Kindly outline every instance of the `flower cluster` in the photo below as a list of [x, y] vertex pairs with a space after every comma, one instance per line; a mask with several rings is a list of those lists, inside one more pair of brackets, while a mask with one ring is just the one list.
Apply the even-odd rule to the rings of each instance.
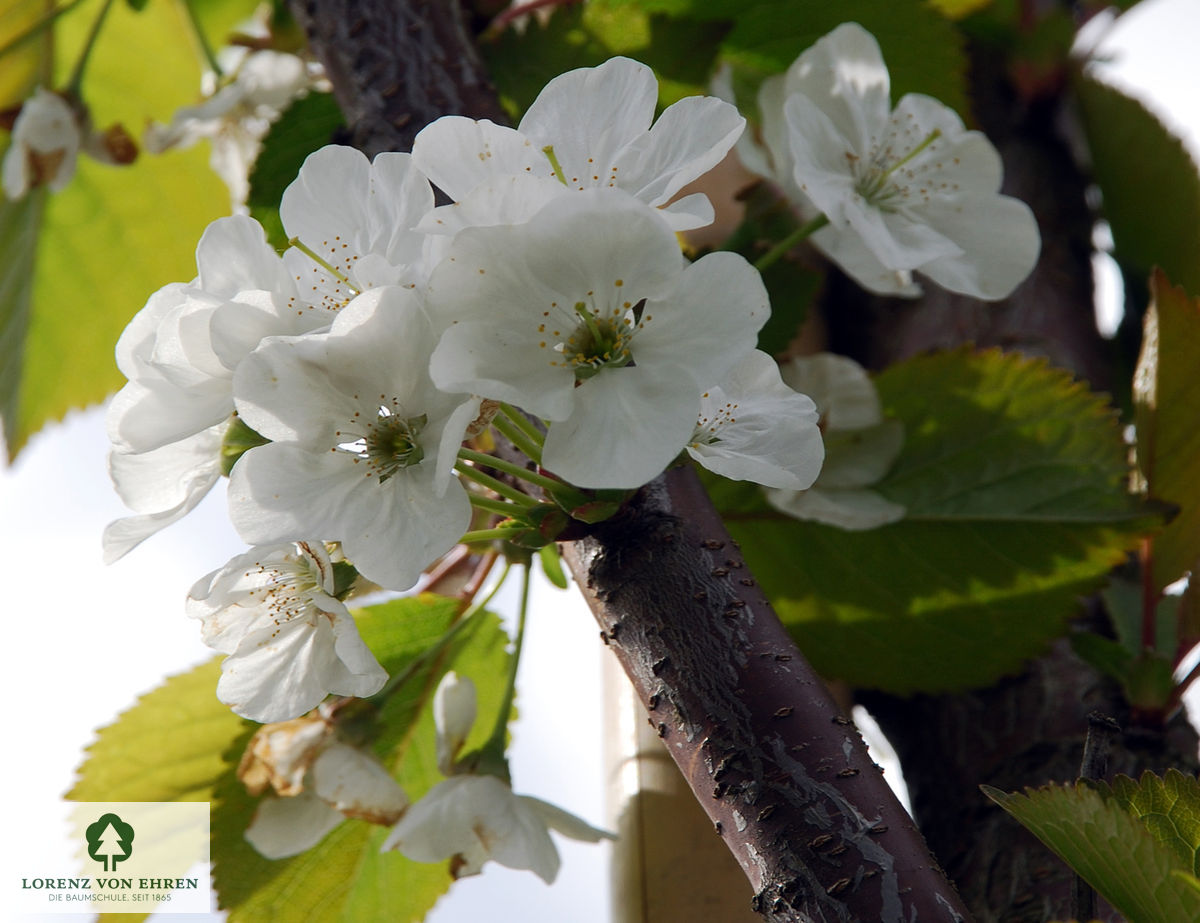
[[[231, 520], [252, 549], [195, 583], [186, 604], [208, 644], [225, 655], [217, 694], [240, 715], [267, 724], [249, 750], [242, 780], [265, 798], [247, 836], [265, 856], [307, 849], [347, 815], [393, 826], [384, 846], [421, 862], [450, 858], [454, 874], [473, 874], [487, 858], [553, 879], [559, 862], [548, 829], [591, 841], [606, 835], [549, 804], [512, 793], [504, 757], [505, 721], [479, 752], [458, 758], [475, 714], [474, 687], [450, 673], [437, 691], [438, 765], [446, 778], [414, 806], [373, 756], [340, 740], [333, 696], [385, 698], [396, 687], [365, 644], [345, 603], [357, 582], [404, 592], [454, 546], [500, 540], [529, 549], [546, 547], [571, 524], [601, 520], [671, 464], [692, 461], [721, 476], [760, 483], [784, 512], [852, 528], [868, 528], [901, 517], [905, 511], [869, 490], [894, 460], [903, 432], [886, 420], [862, 371], [830, 357], [781, 368], [755, 344], [771, 308], [757, 268], [730, 251], [685, 258], [677, 234], [712, 222], [710, 200], [681, 190], [720, 162], [739, 140], [745, 123], [732, 104], [715, 98], [685, 98], [653, 119], [658, 87], [648, 66], [618, 58], [551, 80], [515, 129], [459, 117], [441, 118], [418, 134], [411, 154], [383, 153], [371, 161], [353, 149], [331, 145], [311, 154], [279, 205], [290, 248], [279, 255], [254, 219], [238, 214], [213, 222], [198, 243], [196, 278], [154, 292], [117, 343], [117, 363], [129, 381], [109, 405], [110, 474], [134, 515], [108, 526], [104, 552], [111, 561], [192, 509], [226, 475]], [[1027, 208], [1000, 195], [996, 152], [936, 102], [908, 96], [890, 111], [886, 74], [872, 38], [848, 25], [819, 42], [763, 93], [766, 150], [747, 154], [815, 216], [816, 244], [875, 289], [908, 290], [913, 269], [957, 291], [1001, 298], [1030, 267], [1038, 244]], [[264, 94], [292, 95], [299, 79], [270, 83], [279, 63], [247, 57], [233, 82], [174, 126], [180, 142]], [[827, 451], [822, 434], [831, 437], [832, 465], [814, 490]], [[435, 186], [453, 203], [436, 206]]]
[[[118, 490], [138, 515], [113, 523], [104, 538], [110, 560], [188, 511], [227, 473], [231, 519], [253, 550], [197, 584], [188, 603], [212, 645], [227, 655], [219, 696], [247, 717], [274, 722], [303, 714], [326, 693], [364, 695], [378, 688], [381, 675], [332, 588], [327, 548], [335, 548], [368, 580], [397, 591], [413, 586], [424, 569], [478, 525], [536, 532], [542, 544], [599, 490], [634, 490], [686, 455], [727, 476], [800, 491], [815, 480], [823, 453], [813, 402], [783, 385], [773, 360], [754, 348], [770, 304], [757, 271], [739, 255], [715, 252], [690, 263], [682, 254], [675, 232], [712, 220], [706, 197], [674, 195], [728, 153], [744, 125], [733, 106], [710, 97], [679, 101], [652, 124], [657, 85], [649, 67], [619, 58], [552, 80], [516, 130], [460, 118], [443, 118], [420, 133], [412, 154], [381, 154], [372, 163], [353, 149], [331, 146], [312, 154], [282, 200], [280, 217], [294, 245], [280, 257], [251, 218], [236, 215], [211, 224], [197, 247], [197, 278], [156, 291], [122, 336], [116, 357], [129, 381], [110, 405], [111, 471]], [[536, 470], [514, 467], [515, 490], [493, 475], [513, 463], [479, 453], [468, 438], [491, 423], [527, 454]], [[430, 178], [456, 203], [436, 208]], [[284, 664], [305, 666], [284, 683]]]

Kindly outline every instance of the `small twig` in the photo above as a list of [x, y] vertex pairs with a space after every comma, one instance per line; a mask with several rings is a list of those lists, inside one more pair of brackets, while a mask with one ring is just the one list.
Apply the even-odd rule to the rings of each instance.
[[[1109, 752], [1113, 742], [1121, 734], [1121, 727], [1114, 719], [1097, 711], [1092, 711], [1087, 715], [1088, 727], [1079, 776], [1080, 780], [1101, 781], [1106, 777]], [[1084, 921], [1095, 919], [1096, 892], [1080, 875], [1075, 874], [1072, 887], [1071, 904], [1071, 914], [1073, 919]]]

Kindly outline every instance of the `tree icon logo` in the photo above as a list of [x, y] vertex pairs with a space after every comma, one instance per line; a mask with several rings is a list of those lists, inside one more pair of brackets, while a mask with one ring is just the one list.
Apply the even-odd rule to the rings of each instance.
[[133, 852], [134, 828], [114, 813], [106, 813], [86, 828], [85, 833], [89, 856], [95, 860], [103, 863], [105, 872], [113, 872], [118, 862], [128, 859]]

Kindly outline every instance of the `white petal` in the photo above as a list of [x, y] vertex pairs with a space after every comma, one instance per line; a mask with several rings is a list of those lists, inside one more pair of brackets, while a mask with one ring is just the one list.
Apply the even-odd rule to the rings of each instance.
[[833, 30], [800, 55], [787, 72], [785, 86], [788, 95], [802, 94], [810, 99], [831, 119], [839, 134], [851, 143], [853, 152], [865, 152], [872, 136], [879, 137], [890, 112], [890, 85], [888, 73], [876, 39], [857, 23], [844, 23]]
[[629, 144], [617, 159], [620, 186], [651, 205], [662, 206], [685, 185], [701, 176], [722, 160], [744, 130], [745, 121], [732, 105], [713, 97], [688, 97], [668, 107], [649, 131]]
[[781, 381], [778, 367], [770, 355], [756, 350], [738, 365], [721, 384], [702, 395], [701, 415], [696, 434], [686, 451], [703, 466], [730, 479], [754, 481], [765, 486], [801, 490], [810, 487], [820, 471], [824, 453], [815, 404], [808, 396], [794, 392]]
[[569, 185], [578, 188], [608, 184], [611, 168], [618, 164], [618, 156], [624, 147], [637, 139], [650, 128], [658, 93], [657, 82], [650, 67], [628, 58], [615, 57], [596, 67], [578, 69], [559, 75], [550, 81], [525, 113], [518, 127], [521, 133], [533, 141], [538, 150], [544, 145], [552, 145]]
[[543, 451], [543, 466], [573, 484], [593, 488], [637, 488], [654, 478], [682, 451], [693, 430], [699, 401], [694, 384], [683, 374], [654, 374], [646, 368], [637, 366], [602, 371], [578, 387], [575, 410], [566, 420], [550, 425]]
[[548, 159], [537, 146], [519, 131], [484, 120], [477, 121], [459, 116], [443, 116], [422, 129], [414, 140], [412, 156], [415, 164], [432, 182], [454, 201], [460, 201], [481, 184], [504, 176], [523, 175], [553, 178], [553, 169]]
[[433, 862], [455, 856], [462, 857], [458, 875], [474, 875], [490, 857], [511, 868], [532, 870], [549, 883], [555, 877], [559, 863], [557, 851], [550, 838], [545, 822], [534, 809], [517, 798], [508, 786], [493, 776], [455, 776], [435, 786], [402, 817], [383, 844], [382, 850], [395, 849], [414, 861]]
[[434, 719], [437, 730], [437, 761], [439, 769], [444, 775], [449, 775], [454, 761], [462, 747], [476, 719], [476, 688], [470, 677], [459, 677], [453, 670], [444, 676], [436, 690], [433, 706]]
[[361, 819], [375, 824], [392, 825], [400, 818], [408, 804], [406, 794], [376, 758], [357, 749], [334, 741], [323, 750], [311, 767], [310, 775], [313, 792], [345, 816]]
[[241, 214], [217, 219], [206, 228], [197, 247], [196, 260], [199, 273], [198, 284], [208, 293], [224, 300], [230, 299], [240, 291], [251, 289], [262, 289], [280, 292], [285, 296], [294, 292], [294, 284], [277, 252], [266, 240], [265, 233], [257, 221]]
[[615, 840], [617, 835], [609, 831], [592, 826], [582, 819], [557, 806], [531, 796], [517, 796], [518, 800], [532, 808], [541, 818], [544, 824], [554, 831], [577, 841], [596, 843], [604, 839]]
[[988, 300], [999, 300], [1007, 297], [1034, 270], [1040, 250], [1040, 236], [1036, 219], [1031, 210], [1023, 201], [1007, 196], [995, 196], [981, 199], [961, 199], [956, 202], [933, 202], [925, 208], [926, 219], [942, 233], [951, 238], [963, 249], [961, 255], [946, 257], [921, 266], [920, 271], [948, 290]]
[[105, 563], [114, 563], [147, 538], [184, 516], [198, 505], [221, 477], [220, 445], [226, 427], [223, 423], [181, 441], [143, 454], [132, 454], [113, 451], [109, 458], [109, 470], [115, 487], [124, 502], [140, 514], [117, 520], [107, 526], [102, 537]]
[[883, 420], [882, 409], [876, 389], [865, 369], [850, 358], [830, 353], [822, 353], [811, 356], [794, 358], [781, 368], [782, 379], [792, 388], [811, 397], [818, 407], [828, 430], [857, 429], [878, 424]]
[[639, 365], [667, 363], [687, 372], [692, 378], [697, 391], [723, 376], [754, 349], [759, 331], [770, 315], [769, 297], [759, 274], [741, 255], [723, 252], [710, 253], [684, 269], [675, 287], [662, 298], [648, 298], [642, 317], [642, 327], [634, 342], [634, 358]]
[[268, 859], [280, 859], [299, 854], [314, 846], [345, 819], [341, 813], [313, 794], [305, 792], [293, 797], [267, 797], [260, 803], [252, 821], [244, 836], [258, 853]]

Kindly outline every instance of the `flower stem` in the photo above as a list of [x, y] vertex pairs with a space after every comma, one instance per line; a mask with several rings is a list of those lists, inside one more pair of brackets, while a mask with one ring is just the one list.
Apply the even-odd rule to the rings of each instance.
[[541, 463], [542, 449], [542, 439], [536, 440], [526, 432], [524, 428], [515, 423], [508, 415], [498, 415], [491, 420], [493, 426], [522, 452], [537, 464]]
[[492, 750], [503, 755], [507, 741], [507, 728], [515, 694], [517, 674], [522, 650], [526, 625], [531, 581], [531, 567], [525, 566], [522, 577], [521, 592], [518, 616], [518, 624], [506, 687], [491, 735], [488, 740], [480, 749], [484, 752]]
[[360, 291], [346, 276], [317, 254], [297, 237], [291, 237], [288, 242], [289, 246], [295, 247], [349, 288], [354, 295], [358, 295]]
[[[489, 529], [470, 531], [464, 534], [460, 539], [460, 543], [469, 544], [497, 540], [505, 541], [511, 538], [517, 529], [509, 527], [501, 526]], [[524, 531], [528, 527], [521, 527], [520, 531]]]
[[501, 471], [550, 491], [561, 490], [565, 485], [560, 481], [532, 472], [517, 464], [489, 455], [465, 448], [459, 450], [458, 459], [465, 461], [469, 461]]
[[208, 67], [218, 80], [223, 76], [223, 71], [219, 64], [206, 35], [196, 14], [193, 4], [195, 0], [180, 0], [183, 8]]
[[79, 98], [85, 69], [107, 14], [113, 4], [113, 0], [106, 0], [93, 22], [79, 57], [64, 89], [67, 94], [73, 97]]
[[776, 262], [794, 247], [817, 231], [829, 224], [829, 219], [823, 213], [816, 217], [790, 234], [754, 263], [755, 268], [761, 273]]
[[530, 420], [521, 412], [507, 403], [501, 403], [500, 408], [504, 415], [525, 433], [540, 447], [544, 445], [545, 434]]
[[516, 504], [502, 500], [497, 500], [480, 496], [476, 494], [469, 494], [470, 504], [477, 509], [496, 514], [507, 518], [520, 514], [521, 510], [528, 507], [517, 508]]
[[[523, 493], [519, 490], [485, 473], [474, 467], [463, 464], [456, 467], [460, 475], [492, 490], [503, 497], [507, 498], [511, 503], [526, 509], [537, 505], [539, 501]], [[472, 503], [476, 499], [485, 499], [472, 497]]]

